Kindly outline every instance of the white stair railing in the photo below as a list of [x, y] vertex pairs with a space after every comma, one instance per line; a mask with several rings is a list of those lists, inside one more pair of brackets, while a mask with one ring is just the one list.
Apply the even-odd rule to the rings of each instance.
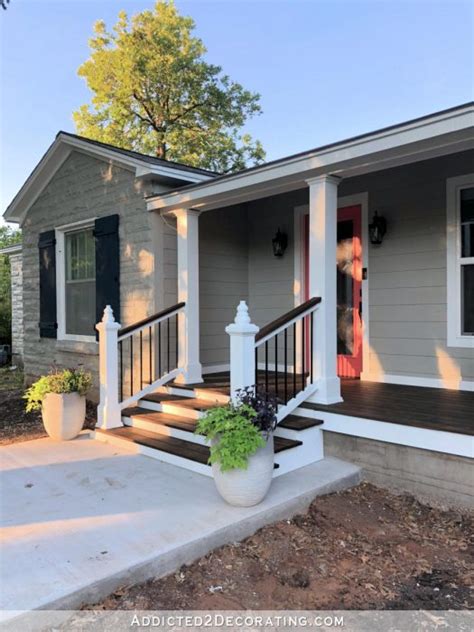
[[122, 426], [121, 415], [123, 409], [138, 401], [143, 396], [174, 379], [184, 371], [179, 365], [179, 340], [178, 315], [183, 312], [186, 303], [179, 303], [173, 306], [124, 328], [115, 321], [111, 307], [107, 306], [104, 310], [102, 321], [96, 325], [99, 335], [99, 355], [100, 401], [98, 409], [98, 428], [105, 430]]
[[227, 327], [226, 331], [230, 337], [230, 366], [231, 398], [235, 399], [237, 390], [254, 385], [258, 391], [275, 397], [279, 405], [278, 420], [281, 420], [318, 389], [313, 380], [313, 346], [314, 342], [313, 329], [313, 315], [322, 299], [315, 297], [288, 312], [260, 329], [251, 321], [245, 301], [240, 302], [234, 322]]

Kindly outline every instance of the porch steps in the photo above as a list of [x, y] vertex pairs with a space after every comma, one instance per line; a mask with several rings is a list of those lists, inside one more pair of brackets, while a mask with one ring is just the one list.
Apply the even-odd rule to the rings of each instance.
[[[212, 408], [222, 405], [230, 400], [225, 391], [229, 387], [215, 388], [215, 380], [210, 383], [183, 386], [175, 384], [160, 388], [157, 392], [146, 395], [134, 406], [124, 409], [122, 416], [123, 427], [107, 431], [98, 431], [96, 437], [104, 441], [130, 447], [146, 455], [208, 476], [212, 476], [212, 470], [208, 465], [209, 449], [203, 437], [194, 433], [199, 418]], [[278, 425], [274, 435], [275, 465], [275, 477], [307, 465], [323, 458], [322, 421], [297, 415], [293, 413], [284, 418]]]

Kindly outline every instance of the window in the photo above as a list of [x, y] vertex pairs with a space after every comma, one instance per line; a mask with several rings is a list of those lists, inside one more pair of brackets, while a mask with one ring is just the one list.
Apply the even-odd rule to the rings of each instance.
[[448, 303], [448, 346], [474, 347], [474, 174], [455, 178], [447, 179], [447, 249], [448, 257], [447, 261]]
[[95, 339], [96, 308], [95, 240], [92, 226], [88, 226], [69, 230], [67, 228], [57, 231], [58, 264], [58, 292], [59, 296], [58, 309], [58, 338], [76, 340]]

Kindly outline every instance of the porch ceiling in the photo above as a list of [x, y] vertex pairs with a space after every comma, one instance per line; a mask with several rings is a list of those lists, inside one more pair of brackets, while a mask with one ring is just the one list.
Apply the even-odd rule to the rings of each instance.
[[147, 201], [148, 210], [166, 212], [182, 208], [194, 208], [202, 211], [229, 206], [305, 187], [308, 179], [327, 173], [346, 178], [386, 169], [474, 148], [474, 105], [471, 103], [420, 119], [329, 145], [307, 152], [232, 174], [221, 176], [197, 185], [190, 185], [169, 193], [150, 197]]

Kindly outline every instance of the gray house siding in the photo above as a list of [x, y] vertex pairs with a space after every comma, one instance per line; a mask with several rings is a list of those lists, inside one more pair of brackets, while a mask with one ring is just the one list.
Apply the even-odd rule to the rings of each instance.
[[367, 191], [369, 199], [369, 221], [375, 211], [387, 218], [388, 228], [384, 243], [379, 247], [369, 246], [369, 277], [370, 375], [376, 377], [384, 375], [413, 376], [440, 380], [447, 385], [460, 379], [471, 382], [474, 378], [474, 349], [447, 347], [446, 207], [446, 179], [474, 171], [474, 152], [470, 151], [375, 173], [341, 182], [339, 196]]
[[98, 345], [94, 343], [83, 343], [43, 338], [39, 338], [39, 288], [38, 237], [40, 233], [70, 223], [119, 213], [121, 322], [126, 325], [153, 313], [156, 278], [152, 234], [152, 217], [146, 210], [143, 191], [137, 183], [133, 172], [74, 151], [61, 167], [31, 208], [23, 226], [23, 242], [24, 360], [26, 377], [28, 381], [46, 372], [54, 365], [62, 367], [80, 364], [93, 372], [97, 382], [98, 360]]

